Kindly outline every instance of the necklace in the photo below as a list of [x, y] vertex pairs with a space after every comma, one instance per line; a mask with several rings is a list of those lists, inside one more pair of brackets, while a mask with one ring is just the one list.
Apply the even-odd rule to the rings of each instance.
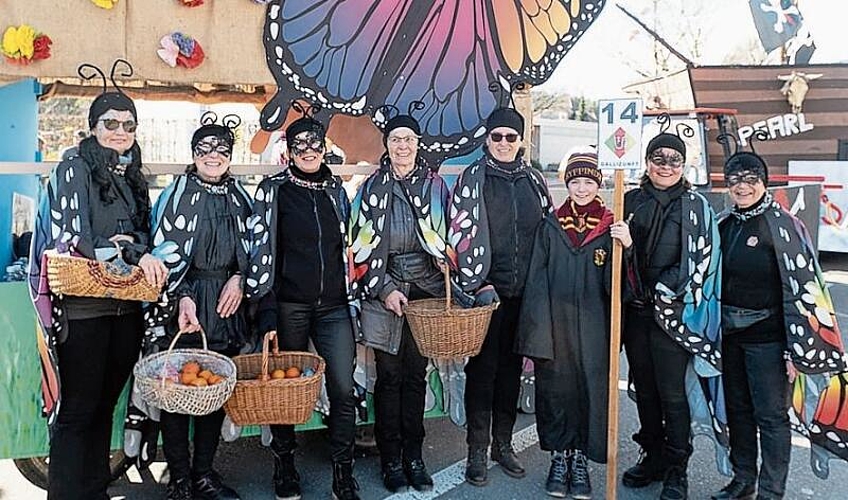
[[495, 160], [491, 158], [487, 158], [487, 166], [494, 170], [505, 174], [512, 175], [522, 172], [527, 168], [526, 164], [522, 161], [519, 161], [517, 167], [513, 169], [507, 169], [499, 166]]
[[314, 190], [326, 190], [334, 185], [334, 181], [332, 178], [327, 180], [319, 181], [311, 181], [298, 177], [290, 169], [286, 169], [286, 174], [289, 181], [298, 186], [301, 187]]
[[228, 178], [219, 184], [214, 184], [203, 180], [196, 174], [190, 174], [189, 177], [200, 186], [210, 194], [219, 195], [224, 195], [228, 194], [229, 186]]

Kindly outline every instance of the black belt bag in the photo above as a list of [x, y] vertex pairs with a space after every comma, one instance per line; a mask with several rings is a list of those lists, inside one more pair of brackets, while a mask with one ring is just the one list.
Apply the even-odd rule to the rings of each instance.
[[735, 333], [744, 330], [757, 323], [764, 321], [774, 315], [779, 313], [779, 308], [754, 309], [750, 309], [726, 305], [721, 305], [721, 314], [723, 331], [727, 334]]

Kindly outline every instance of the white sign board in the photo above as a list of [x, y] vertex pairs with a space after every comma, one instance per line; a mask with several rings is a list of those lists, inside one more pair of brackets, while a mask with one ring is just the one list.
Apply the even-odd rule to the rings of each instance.
[[818, 182], [821, 178], [822, 190], [819, 209], [820, 216], [819, 220], [818, 247], [819, 251], [827, 251], [848, 253], [848, 161], [788, 161], [788, 172], [790, 176], [807, 176], [811, 182]]
[[638, 169], [642, 168], [642, 99], [612, 99], [599, 101], [598, 116], [598, 158], [599, 168], [604, 169], [627, 170]]

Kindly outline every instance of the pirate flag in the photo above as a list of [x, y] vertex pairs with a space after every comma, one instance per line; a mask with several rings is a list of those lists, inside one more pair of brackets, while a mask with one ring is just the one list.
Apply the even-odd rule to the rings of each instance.
[[775, 49], [782, 46], [791, 39], [795, 37], [802, 24], [802, 16], [792, 0], [749, 0], [753, 18], [760, 40], [766, 52], [770, 52]]

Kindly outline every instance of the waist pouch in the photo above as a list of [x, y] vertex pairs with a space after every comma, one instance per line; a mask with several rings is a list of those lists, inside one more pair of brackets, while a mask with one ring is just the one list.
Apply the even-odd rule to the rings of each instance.
[[723, 331], [727, 334], [735, 333], [746, 329], [755, 324], [765, 320], [778, 313], [780, 308], [750, 309], [726, 305], [721, 305], [721, 314]]

